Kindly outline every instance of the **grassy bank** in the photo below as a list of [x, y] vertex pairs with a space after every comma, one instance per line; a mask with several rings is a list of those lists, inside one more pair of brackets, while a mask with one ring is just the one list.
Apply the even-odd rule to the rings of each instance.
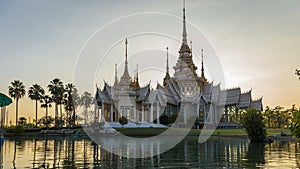
[[[125, 135], [130, 136], [151, 136], [159, 134], [165, 131], [167, 129], [157, 128], [139, 128], [135, 129], [131, 128], [121, 128], [116, 130], [118, 131]], [[213, 134], [211, 135], [220, 136], [247, 136], [246, 130], [244, 129], [218, 129], [214, 130], [202, 130], [203, 133], [201, 134], [209, 134], [212, 132]], [[282, 132], [288, 135], [291, 135], [290, 131], [287, 129], [267, 129], [267, 134], [268, 136], [272, 136], [275, 134], [279, 134]], [[188, 134], [189, 135], [199, 135], [201, 132], [201, 130], [197, 129], [191, 129]], [[179, 129], [174, 129], [179, 131], [184, 129], [177, 128]]]
[[[207, 130], [191, 129], [188, 133], [188, 135], [193, 136], [199, 135], [200, 133], [209, 135], [208, 134], [212, 133], [212, 135], [217, 136], [247, 136], [245, 129], [225, 129]], [[145, 137], [149, 137], [160, 134], [166, 130], [165, 128], [118, 128], [116, 130], [125, 135], [130, 136]], [[28, 131], [21, 133], [16, 134], [14, 133], [8, 133], [10, 132], [5, 133], [5, 136], [15, 137], [20, 136], [44, 136], [44, 134], [40, 134], [40, 130], [36, 131], [34, 131], [28, 132]], [[275, 134], [279, 134], [282, 132], [288, 135], [291, 135], [291, 132], [287, 129], [267, 129], [267, 134], [268, 136], [272, 136]], [[178, 128], [173, 130], [173, 134], [176, 135], [176, 134], [181, 132], [182, 131], [186, 131], [186, 129]], [[76, 129], [73, 130], [83, 130], [78, 128]]]

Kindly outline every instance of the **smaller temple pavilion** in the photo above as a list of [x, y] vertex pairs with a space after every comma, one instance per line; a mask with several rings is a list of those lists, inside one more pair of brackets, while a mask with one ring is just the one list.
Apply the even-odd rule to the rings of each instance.
[[[115, 80], [113, 86], [108, 85], [105, 81], [103, 90], [97, 89], [96, 96], [97, 103], [99, 108], [101, 108], [101, 112], [106, 121], [112, 122], [114, 121], [118, 121], [119, 117], [124, 116], [133, 121], [139, 121], [144, 122], [147, 115], [145, 112], [149, 111], [151, 107], [149, 101], [150, 87], [150, 83], [143, 87], [140, 87], [138, 75], [138, 69], [136, 76], [132, 79], [128, 71], [128, 67], [127, 52], [128, 42], [126, 38], [125, 45], [126, 45], [125, 52], [125, 65], [124, 72], [119, 81], [117, 75], [117, 65], [115, 65]], [[102, 119], [98, 112], [96, 116], [95, 114], [96, 121]]]

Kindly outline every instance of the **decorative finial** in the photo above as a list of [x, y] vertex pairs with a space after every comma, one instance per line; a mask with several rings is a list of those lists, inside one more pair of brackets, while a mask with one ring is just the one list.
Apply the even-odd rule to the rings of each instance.
[[168, 54], [168, 47], [166, 47], [167, 53], [167, 62], [166, 69], [166, 73], [169, 73], [169, 67]]
[[187, 38], [186, 27], [186, 23], [185, 8], [185, 0], [183, 0], [183, 31], [182, 38], [183, 36], [182, 42], [183, 44], [188, 45]]
[[126, 37], [125, 44], [125, 58], [126, 56], [125, 64], [127, 64], [127, 52], [128, 42]]
[[166, 87], [169, 82], [170, 78], [169, 71], [169, 67], [168, 52], [168, 47], [166, 47], [167, 53], [167, 59], [166, 70], [166, 74], [163, 81], [163, 85]]
[[204, 77], [204, 69], [203, 58], [204, 50], [202, 47], [201, 52], [201, 66], [202, 64], [201, 73], [201, 77]]
[[138, 63], [136, 66], [136, 79], [138, 82]]
[[127, 59], [129, 58], [127, 58], [128, 52], [127, 50], [128, 46], [128, 42], [126, 37], [125, 44], [125, 66], [123, 75], [121, 77], [120, 82], [125, 80], [127, 84], [127, 82], [129, 82], [131, 77], [130, 76], [128, 70], [128, 63]]
[[117, 64], [115, 64], [115, 84], [117, 81]]

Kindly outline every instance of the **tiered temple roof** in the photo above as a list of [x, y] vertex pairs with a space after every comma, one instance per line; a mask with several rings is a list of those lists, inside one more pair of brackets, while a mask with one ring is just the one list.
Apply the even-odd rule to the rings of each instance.
[[[220, 84], [214, 85], [212, 81], [210, 84], [204, 74], [203, 49], [201, 51], [201, 77], [196, 74], [197, 66], [193, 62], [192, 50], [189, 46], [187, 40], [185, 12], [185, 6], [183, 9], [183, 24], [182, 43], [180, 47], [178, 60], [174, 67], [175, 71], [174, 77], [171, 77], [169, 73], [168, 56], [168, 47], [167, 50], [167, 57], [166, 74], [163, 80], [163, 85], [157, 84], [155, 93], [163, 94], [166, 103], [177, 106], [180, 106], [181, 102], [181, 93], [180, 88], [176, 80], [176, 76], [179, 77], [182, 75], [181, 68], [183, 66], [187, 66], [193, 74], [190, 76], [196, 80], [197, 85], [200, 89], [200, 98], [204, 99], [210, 104], [214, 104], [217, 106], [234, 106], [239, 109], [254, 108], [258, 110], [263, 110], [262, 98], [253, 101], [251, 94], [252, 90], [246, 92], [242, 92], [240, 87], [221, 90]], [[128, 42], [126, 38], [125, 45], [126, 45], [125, 52], [125, 66], [123, 74], [118, 82], [117, 73], [115, 69], [115, 81], [112, 87], [105, 82], [102, 90], [97, 88], [96, 97], [98, 104], [102, 103], [113, 104], [116, 100], [118, 95], [127, 95], [135, 99], [136, 103], [140, 102], [149, 103], [149, 98], [151, 90], [150, 83], [143, 87], [139, 86], [138, 69], [135, 77], [132, 79], [128, 71], [127, 50]], [[185, 76], [190, 77], [184, 72], [183, 72]], [[199, 92], [198, 89], [193, 91]], [[157, 97], [155, 98], [162, 99]]]

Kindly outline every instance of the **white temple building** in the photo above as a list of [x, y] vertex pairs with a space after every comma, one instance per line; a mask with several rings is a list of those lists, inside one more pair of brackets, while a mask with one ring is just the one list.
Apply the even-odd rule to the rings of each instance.
[[[129, 121], [138, 122], [159, 122], [159, 116], [164, 115], [169, 116], [180, 113], [181, 109], [183, 112], [183, 117], [182, 124], [188, 123], [188, 116], [185, 112], [187, 107], [192, 104], [196, 105], [193, 111], [202, 125], [207, 124], [216, 124], [220, 127], [238, 127], [240, 115], [245, 109], [252, 108], [262, 111], [263, 107], [261, 98], [254, 101], [251, 95], [251, 90], [243, 93], [240, 88], [227, 89], [223, 90], [220, 88], [220, 84], [216, 85], [206, 79], [204, 70], [203, 59], [203, 49], [202, 52], [201, 73], [200, 77], [196, 72], [197, 68], [193, 61], [193, 55], [188, 43], [187, 37], [185, 13], [185, 6], [183, 9], [183, 25], [182, 42], [179, 50], [179, 54], [176, 65], [173, 68], [175, 72], [172, 78], [169, 73], [168, 56], [168, 50], [167, 53], [166, 73], [162, 85], [158, 84], [155, 90], [151, 90], [150, 83], [140, 88], [138, 70], [134, 78], [131, 77], [128, 71], [127, 51], [128, 45], [128, 40], [125, 41], [125, 66], [123, 74], [119, 80], [117, 77], [117, 70], [115, 70], [115, 80], [113, 85], [111, 86], [105, 82], [102, 89], [97, 88], [95, 96], [96, 102], [94, 118], [94, 122], [106, 121], [109, 122], [117, 122], [121, 116], [127, 117]], [[195, 104], [195, 98], [199, 99]]]

